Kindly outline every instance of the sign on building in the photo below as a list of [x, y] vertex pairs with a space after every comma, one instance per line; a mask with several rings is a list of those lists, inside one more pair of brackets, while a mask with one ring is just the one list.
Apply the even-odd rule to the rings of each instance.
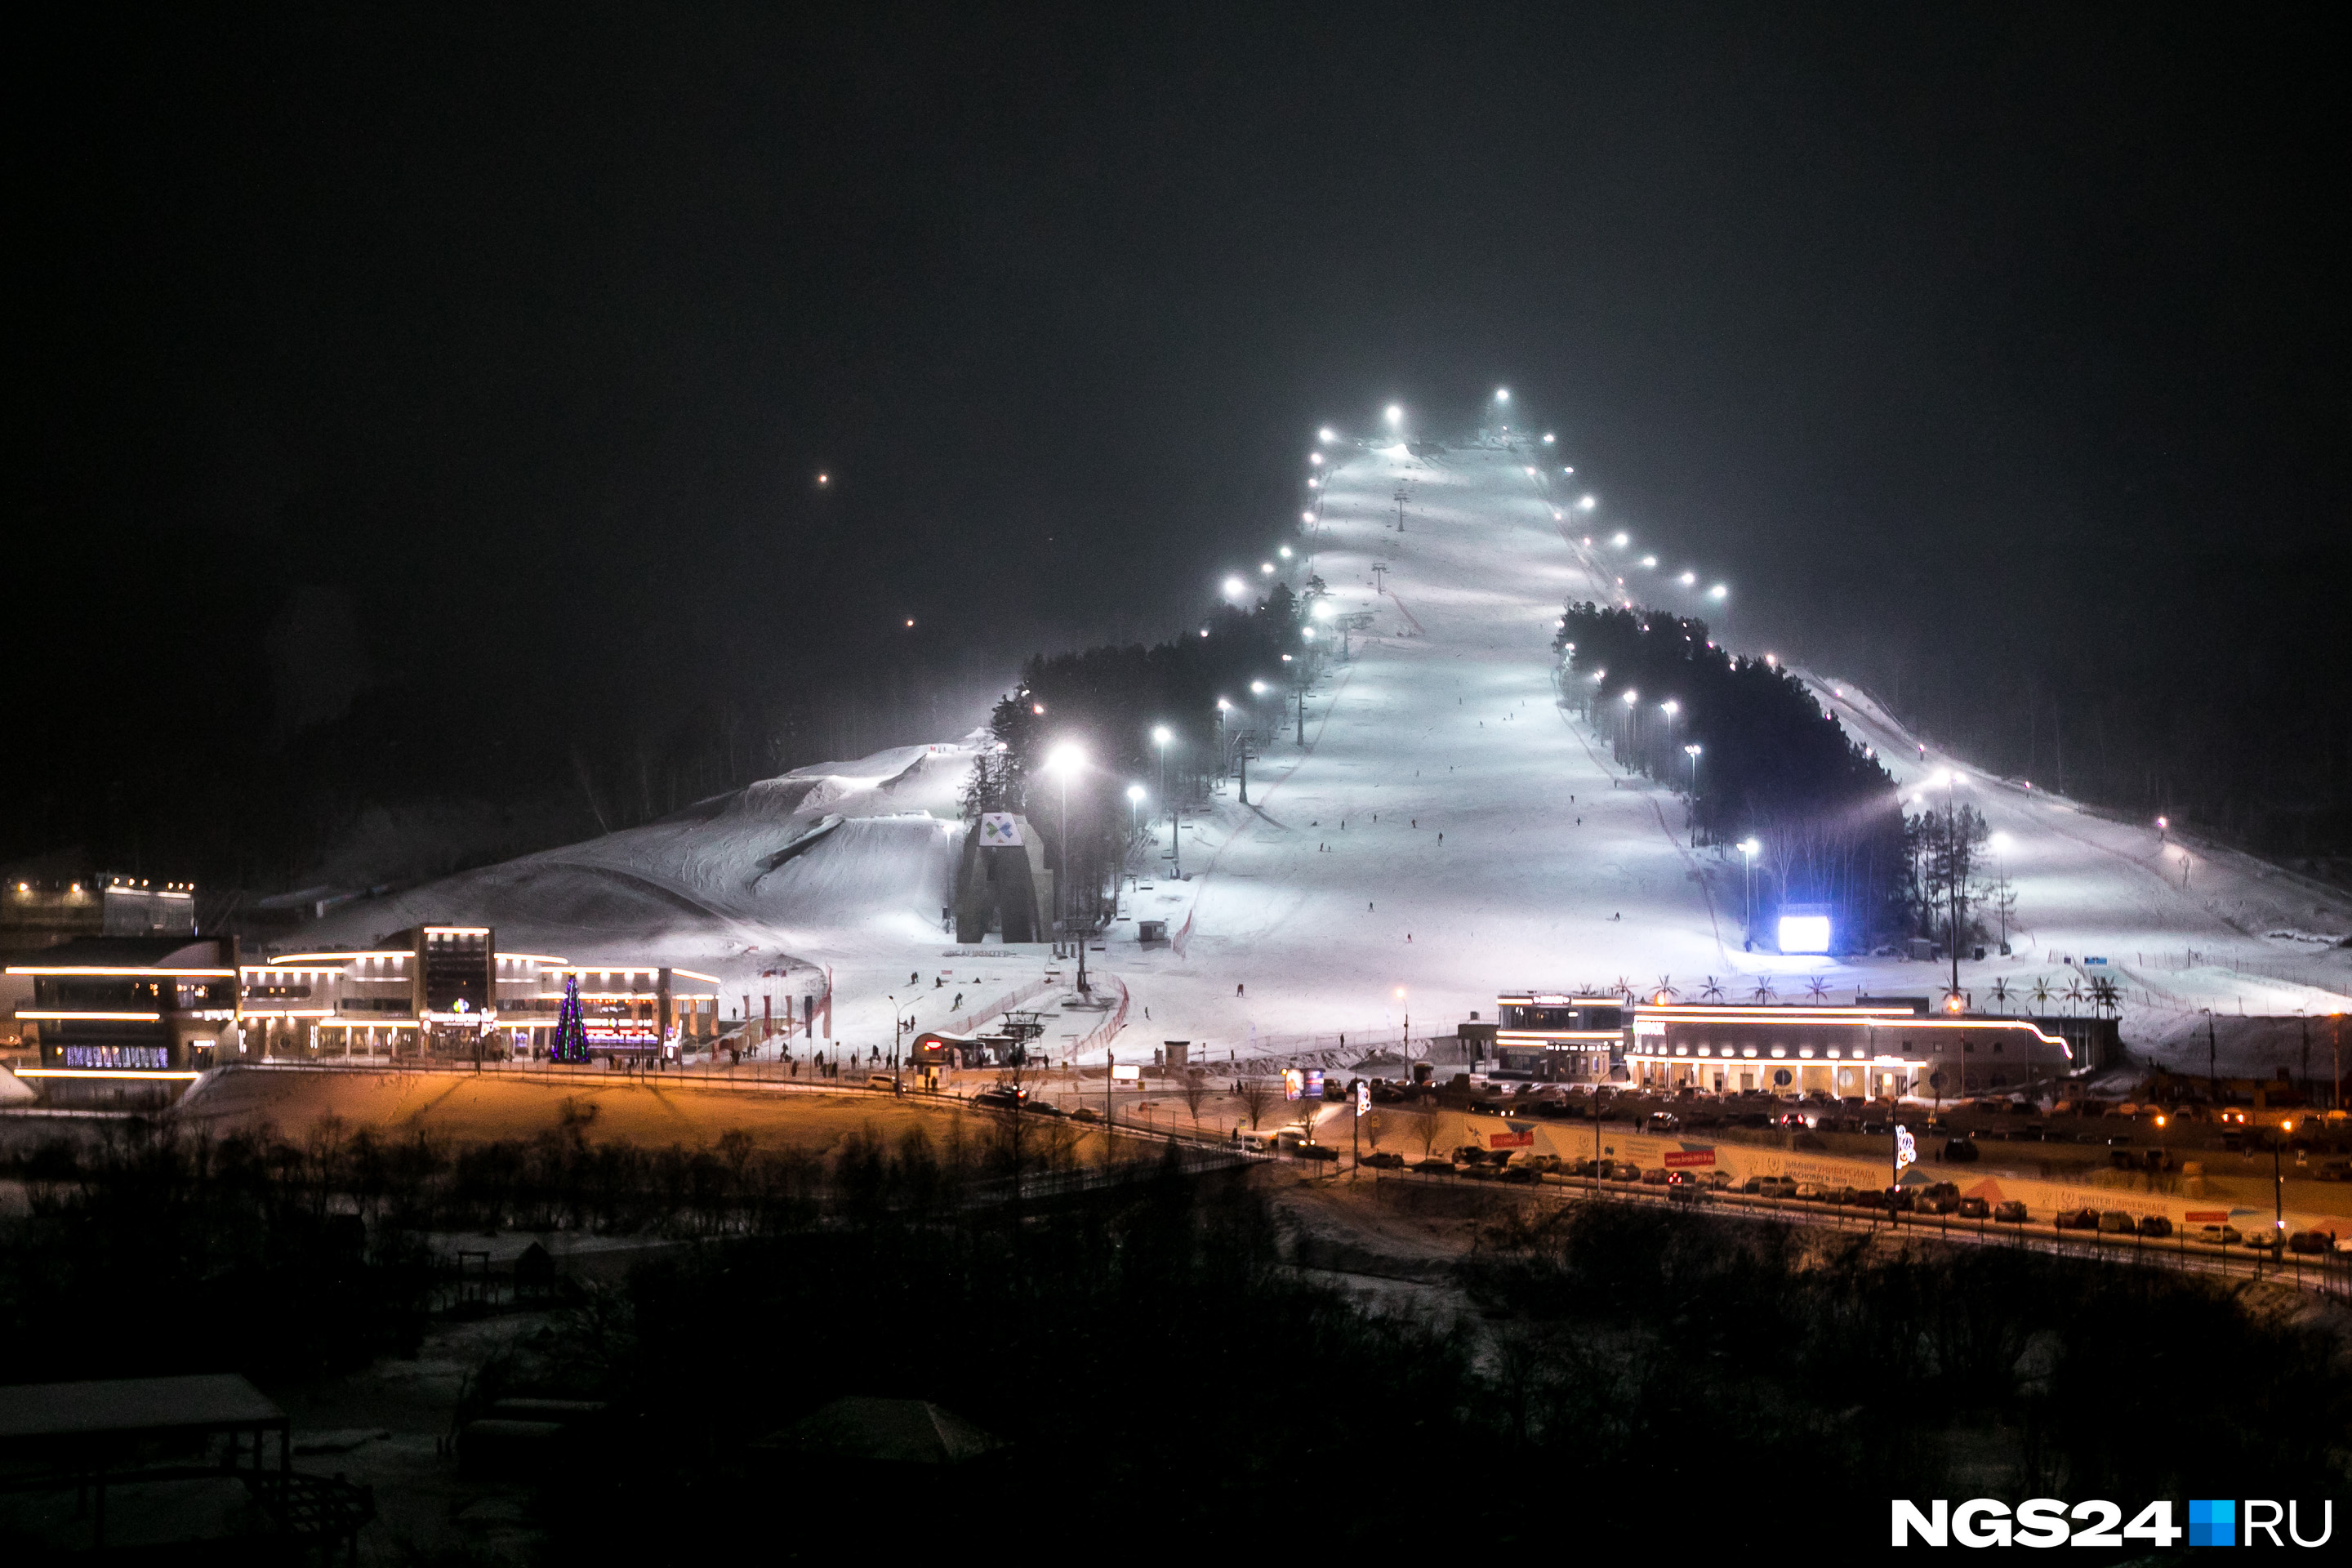
[[1670, 1169], [1706, 1168], [1714, 1166], [1717, 1163], [1716, 1151], [1712, 1148], [1697, 1150], [1666, 1151], [1663, 1156], [1664, 1167]]
[[982, 813], [979, 821], [982, 847], [1022, 847], [1024, 842], [1019, 819], [1013, 813]]

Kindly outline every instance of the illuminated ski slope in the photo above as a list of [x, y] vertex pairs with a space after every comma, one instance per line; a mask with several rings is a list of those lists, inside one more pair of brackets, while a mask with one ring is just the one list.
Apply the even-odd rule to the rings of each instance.
[[[1320, 521], [1288, 579], [1324, 578], [1336, 611], [1370, 616], [1308, 696], [1304, 747], [1290, 724], [1253, 765], [1248, 807], [1230, 784], [1184, 832], [1182, 883], [1160, 871], [1128, 898], [1094, 964], [1129, 992], [1130, 1014], [1116, 1047], [1132, 1059], [1166, 1038], [1226, 1051], [1356, 1048], [1401, 1031], [1444, 1032], [1508, 987], [1631, 986], [1745, 998], [1765, 979], [1788, 999], [1817, 977], [1841, 1000], [1855, 991], [1937, 995], [1943, 967], [1886, 959], [1851, 963], [1744, 952], [1738, 860], [1690, 847], [1680, 799], [1666, 787], [1620, 775], [1558, 700], [1550, 638], [1563, 600], [1610, 597], [1641, 548], [1584, 547], [1578, 512], [1528, 454], [1465, 449], [1418, 458], [1401, 447], [1349, 452], [1326, 470]], [[972, 756], [969, 741], [797, 770], [666, 822], [487, 868], [352, 909], [305, 934], [307, 941], [361, 940], [424, 919], [496, 923], [503, 942], [584, 957], [652, 956], [722, 974], [729, 997], [806, 991], [816, 970], [834, 972], [841, 1037], [888, 1043], [894, 996], [925, 1027], [948, 1022], [955, 992], [989, 995], [1042, 975], [1044, 950], [962, 953], [940, 934], [952, 876], [954, 800]], [[1808, 675], [1850, 731], [1874, 746], [1910, 795], [1956, 790], [1987, 812], [2017, 892], [2013, 959], [1963, 965], [1963, 985], [1985, 1006], [1998, 977], [2021, 994], [2104, 973], [2124, 988], [2126, 1038], [2161, 1046], [2201, 1026], [2201, 1011], [2294, 1014], [2344, 1010], [2352, 956], [2325, 942], [2352, 931], [2348, 900], [2246, 857], [2160, 843], [2153, 826], [2116, 823], [2064, 800], [1979, 774], [1917, 743], [1857, 689]], [[1103, 1016], [1074, 1010], [1049, 1024], [1048, 1043], [1068, 1048]], [[1177, 943], [1140, 949], [1136, 919], [1167, 920]]]

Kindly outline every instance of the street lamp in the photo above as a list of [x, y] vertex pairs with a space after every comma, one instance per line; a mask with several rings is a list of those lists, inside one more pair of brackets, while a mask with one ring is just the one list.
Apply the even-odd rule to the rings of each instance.
[[1245, 596], [1247, 590], [1247, 584], [1243, 578], [1237, 575], [1229, 575], [1223, 586], [1224, 595], [1228, 597], [1238, 600]]
[[[1160, 753], [1161, 798], [1169, 804], [1171, 837], [1171, 857], [1175, 879], [1180, 882], [1183, 879], [1181, 868], [1181, 824], [1175, 797], [1167, 786], [1167, 752], [1173, 737], [1170, 728], [1162, 723], [1152, 730], [1152, 740]], [[1220, 699], [1220, 709], [1224, 706]]]
[[1740, 842], [1738, 847], [1743, 854], [1744, 910], [1748, 933], [1748, 941], [1752, 944], [1753, 924], [1752, 889], [1752, 873], [1755, 858], [1760, 850], [1760, 843], [1752, 836]]
[[1125, 792], [1130, 803], [1130, 813], [1131, 818], [1130, 839], [1139, 839], [1139, 806], [1147, 793], [1139, 784], [1130, 784]]
[[1400, 405], [1391, 404], [1386, 408], [1384, 416], [1387, 423], [1392, 426], [1400, 426], [1402, 418], [1402, 411]]
[[[1046, 770], [1056, 776], [1060, 790], [1061, 841], [1060, 848], [1061, 872], [1055, 882], [1056, 903], [1060, 906], [1061, 924], [1065, 930], [1076, 923], [1070, 914], [1072, 901], [1066, 890], [1073, 875], [1067, 793], [1070, 776], [1085, 766], [1085, 754], [1076, 745], [1066, 742], [1055, 748], [1046, 758]], [[1077, 990], [1083, 996], [1090, 992], [1085, 965], [1087, 932], [1080, 932], [1077, 942], [1078, 957]]]
[[1683, 749], [1688, 761], [1687, 776], [1687, 791], [1696, 801], [1696, 763], [1703, 749], [1699, 743], [1687, 743]]

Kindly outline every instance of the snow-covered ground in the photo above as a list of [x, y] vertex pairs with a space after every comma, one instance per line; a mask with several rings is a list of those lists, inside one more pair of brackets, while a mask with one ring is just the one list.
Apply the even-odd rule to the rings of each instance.
[[[1535, 458], [1501, 449], [1414, 457], [1401, 447], [1354, 453], [1327, 470], [1320, 524], [1292, 580], [1320, 574], [1339, 612], [1371, 615], [1307, 699], [1305, 745], [1289, 728], [1252, 767], [1248, 807], [1228, 784], [1206, 815], [1185, 820], [1181, 883], [1158, 859], [1091, 962], [1129, 997], [1114, 1048], [1129, 1060], [1172, 1038], [1210, 1055], [1360, 1047], [1445, 1031], [1510, 987], [1715, 986], [1743, 998], [1766, 976], [1787, 999], [1818, 976], [1834, 994], [1937, 994], [1942, 966], [1885, 959], [1853, 963], [1743, 952], [1737, 858], [1689, 847], [1681, 800], [1668, 788], [1622, 774], [1558, 700], [1550, 640], [1564, 599], [1616, 597], [1616, 582]], [[958, 992], [971, 1004], [1058, 972], [1039, 949], [964, 951], [940, 934], [952, 876], [955, 803], [973, 738], [801, 770], [667, 822], [506, 863], [342, 911], [305, 932], [306, 941], [362, 940], [419, 920], [478, 919], [499, 926], [501, 944], [592, 957], [650, 956], [724, 975], [729, 998], [797, 995], [830, 968], [841, 1038], [888, 1043], [891, 993], [927, 1027], [949, 1023]], [[1963, 984], [1987, 1007], [1997, 977], [2021, 995], [2104, 973], [2122, 988], [2127, 1041], [2204, 1069], [2204, 1008], [2223, 1016], [2352, 1011], [2352, 954], [2332, 945], [2352, 930], [2352, 900], [2246, 856], [2163, 841], [2158, 833], [1979, 773], [1917, 743], [1858, 688], [1808, 674], [1850, 730], [1874, 746], [1908, 793], [1958, 791], [1990, 817], [2017, 896], [2011, 959], [1963, 964]], [[2300, 1036], [2231, 1030], [2223, 1052], [2267, 1071]], [[1104, 1017], [1076, 1009], [1049, 1023], [1047, 1044], [1070, 1048]], [[1140, 949], [1136, 920], [1167, 920], [1174, 944]], [[2328, 1070], [2323, 1028], [2312, 1065]]]

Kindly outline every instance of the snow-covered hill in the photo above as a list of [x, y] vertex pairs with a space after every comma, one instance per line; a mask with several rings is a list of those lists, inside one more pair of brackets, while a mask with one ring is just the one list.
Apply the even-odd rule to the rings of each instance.
[[[1148, 876], [1094, 960], [1129, 996], [1122, 1054], [1183, 1038], [1211, 1053], [1366, 1044], [1491, 1013], [1498, 989], [1630, 984], [1745, 995], [1766, 977], [1787, 997], [1818, 976], [1833, 993], [1937, 994], [1940, 966], [1885, 959], [1855, 963], [1743, 952], [1738, 860], [1689, 847], [1680, 799], [1664, 786], [1622, 775], [1559, 700], [1549, 638], [1564, 599], [1612, 599], [1640, 548], [1588, 547], [1552, 465], [1514, 450], [1454, 450], [1417, 458], [1401, 447], [1353, 453], [1326, 469], [1320, 523], [1293, 575], [1321, 574], [1339, 613], [1370, 616], [1307, 700], [1305, 743], [1289, 729], [1253, 767], [1248, 807], [1228, 785], [1207, 816], [1184, 823], [1186, 881]], [[1044, 973], [1043, 949], [966, 953], [939, 934], [952, 874], [954, 798], [972, 755], [967, 741], [796, 771], [666, 822], [474, 872], [349, 910], [307, 937], [360, 939], [422, 919], [475, 918], [499, 925], [502, 942], [590, 956], [646, 953], [724, 974], [732, 996], [803, 988], [762, 973], [799, 965], [833, 969], [842, 1035], [888, 1041], [891, 992], [930, 1026], [949, 1021], [953, 992], [991, 995]], [[2202, 1014], [2352, 1011], [2352, 955], [2329, 944], [2352, 930], [2352, 900], [2247, 857], [2183, 845], [1926, 751], [1860, 689], [1807, 676], [1850, 729], [1874, 745], [1909, 793], [1959, 790], [1990, 818], [2017, 894], [2012, 959], [1963, 965], [1963, 983], [1985, 1006], [1996, 978], [2022, 994], [2103, 973], [2124, 989], [2126, 1038], [2160, 1050], [2196, 1030], [2202, 1070]], [[1052, 1027], [1048, 1043], [1071, 1046], [1102, 1020], [1076, 1011]], [[1146, 951], [1135, 942], [1137, 919], [1166, 920], [1178, 942]]]

